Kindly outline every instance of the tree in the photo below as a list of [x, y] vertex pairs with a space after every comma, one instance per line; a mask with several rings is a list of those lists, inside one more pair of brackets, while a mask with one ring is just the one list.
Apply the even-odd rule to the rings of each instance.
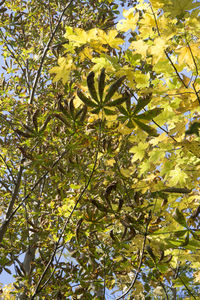
[[122, 21], [116, 22], [115, 18], [118, 13], [118, 4], [113, 1], [47, 1], [43, 3], [33, 0], [31, 1], [1, 1], [1, 42], [5, 64], [1, 77], [1, 166], [1, 223], [0, 232], [1, 249], [0, 260], [1, 272], [11, 272], [9, 267], [13, 266], [15, 270], [15, 283], [1, 291], [4, 298], [12, 299], [112, 299], [106, 294], [113, 291], [116, 299], [198, 299], [200, 287], [199, 258], [200, 235], [199, 228], [199, 164], [200, 160], [199, 126], [200, 84], [198, 71], [199, 65], [199, 3], [191, 0], [161, 0], [120, 2], [129, 6], [124, 12]]

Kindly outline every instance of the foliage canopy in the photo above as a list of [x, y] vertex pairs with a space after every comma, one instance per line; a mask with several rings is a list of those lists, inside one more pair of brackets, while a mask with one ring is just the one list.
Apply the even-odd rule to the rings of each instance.
[[0, 212], [1, 216], [0, 239], [0, 272], [14, 274], [14, 283], [3, 287], [0, 292], [5, 299], [123, 299], [199, 299], [200, 289], [200, 218], [200, 197], [199, 193], [200, 147], [199, 131], [200, 125], [200, 79], [198, 71], [200, 64], [200, 46], [199, 35], [200, 29], [199, 2], [190, 0], [120, 1], [120, 5], [125, 6], [122, 20], [116, 22], [116, 17], [119, 13], [119, 1], [102, 0], [96, 1], [66, 1], [10, 0], [0, 2], [0, 40], [4, 62], [1, 75], [0, 126]]

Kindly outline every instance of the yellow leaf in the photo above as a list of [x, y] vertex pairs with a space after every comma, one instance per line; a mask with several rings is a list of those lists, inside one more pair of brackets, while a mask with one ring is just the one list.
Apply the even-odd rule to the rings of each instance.
[[136, 86], [140, 89], [140, 88], [144, 88], [149, 86], [150, 73], [149, 75], [149, 73], [145, 74], [144, 74], [139, 71], [135, 71], [134, 74], [134, 79], [137, 84]]
[[182, 170], [177, 166], [176, 165], [175, 169], [170, 171], [169, 174], [170, 178], [169, 181], [169, 185], [172, 186], [176, 186], [178, 184], [184, 185], [186, 182], [187, 177], [188, 179], [188, 175]]
[[64, 85], [68, 80], [72, 69], [73, 70], [75, 67], [73, 63], [73, 59], [69, 56], [66, 57], [68, 58], [62, 57], [61, 56], [58, 60], [58, 64], [59, 66], [54, 67], [48, 72], [51, 73], [56, 73], [56, 75], [53, 80], [53, 82], [56, 82], [62, 79]]
[[130, 153], [134, 153], [134, 155], [132, 159], [132, 162], [134, 162], [139, 159], [141, 161], [145, 155], [146, 151], [147, 147], [148, 149], [149, 144], [147, 143], [138, 142], [140, 143], [137, 146], [133, 146], [129, 151]]
[[200, 271], [198, 271], [194, 273], [194, 282], [196, 283], [200, 283]]
[[127, 178], [131, 176], [131, 173], [129, 169], [122, 168], [121, 167], [120, 172], [123, 176]]
[[197, 140], [196, 142], [195, 140], [190, 142], [190, 141], [185, 140], [185, 141], [178, 143], [178, 145], [184, 146], [184, 148], [191, 152], [193, 154], [197, 157], [200, 158], [200, 144]]
[[106, 160], [105, 165], [109, 166], [113, 166], [115, 163], [115, 159], [111, 158], [113, 159]]
[[117, 45], [119, 45], [124, 43], [124, 40], [120, 38], [116, 38], [117, 34], [118, 36], [118, 31], [114, 29], [115, 30], [110, 30], [107, 34], [102, 30], [98, 29], [98, 33], [99, 41], [103, 44], [107, 44], [111, 47], [114, 48], [119, 49], [121, 48]]
[[145, 58], [147, 53], [147, 51], [149, 47], [149, 45], [141, 39], [140, 40], [132, 42], [129, 48], [134, 50], [138, 53], [142, 55], [142, 58]]
[[156, 63], [164, 56], [165, 56], [165, 55], [164, 51], [167, 46], [166, 41], [160, 37], [159, 37], [155, 39], [154, 42], [153, 46], [150, 47], [150, 54], [154, 55], [153, 56], [153, 62]]
[[123, 16], [127, 19], [123, 20], [125, 19], [119, 21], [116, 27], [117, 27], [117, 30], [123, 31], [125, 32], [131, 29], [133, 32], [136, 28], [139, 17], [139, 13], [136, 13], [134, 16], [134, 11], [135, 11], [132, 7], [131, 9], [123, 11]]
[[[200, 52], [199, 45], [194, 43], [192, 44], [190, 44], [190, 49], [187, 45], [182, 47], [176, 51], [179, 54], [178, 59], [179, 64], [181, 64], [186, 63], [189, 67], [194, 68], [194, 63], [192, 55], [193, 54], [194, 58], [200, 56]], [[192, 51], [192, 54], [191, 53]]]

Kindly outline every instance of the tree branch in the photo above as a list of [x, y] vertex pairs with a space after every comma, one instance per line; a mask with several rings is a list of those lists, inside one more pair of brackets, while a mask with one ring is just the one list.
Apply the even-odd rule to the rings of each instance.
[[47, 279], [41, 287], [40, 286], [50, 266], [53, 261], [58, 249], [60, 242], [63, 237], [65, 231], [68, 224], [71, 219], [71, 218], [79, 203], [87, 189], [92, 179], [94, 173], [96, 169], [99, 151], [100, 146], [101, 134], [101, 123], [100, 121], [99, 128], [98, 143], [95, 158], [93, 168], [90, 175], [88, 180], [85, 186], [79, 196], [69, 216], [66, 221], [55, 245], [55, 248], [50, 258], [48, 263], [45, 268], [38, 282], [32, 297], [29, 299], [32, 300], [37, 296], [35, 295], [39, 294], [42, 290], [48, 283], [54, 274], [57, 267], [58, 262], [59, 262], [63, 252], [64, 251], [65, 243], [64, 244], [62, 247], [57, 263], [54, 268], [48, 279]]
[[38, 81], [41, 73], [44, 61], [48, 51], [51, 43], [55, 35], [62, 20], [64, 14], [68, 8], [72, 3], [73, 1], [71, 0], [65, 7], [62, 12], [59, 18], [54, 30], [53, 31], [49, 40], [43, 52], [41, 60], [40, 65], [36, 74], [34, 81], [33, 86], [30, 97], [29, 102], [29, 104], [32, 104], [37, 86]]
[[145, 248], [146, 244], [146, 240], [148, 231], [148, 227], [151, 220], [151, 212], [150, 210], [146, 225], [146, 229], [145, 230], [143, 244], [142, 249], [142, 253], [141, 253], [139, 265], [134, 278], [133, 279], [129, 287], [121, 296], [116, 298], [115, 300], [119, 300], [126, 296], [131, 290], [133, 288], [138, 277], [142, 266], [142, 262], [144, 255]]
[[12, 211], [15, 203], [16, 198], [17, 199], [20, 187], [22, 175], [24, 169], [23, 164], [24, 159], [22, 158], [20, 162], [20, 164], [18, 172], [17, 178], [14, 189], [11, 200], [8, 207], [5, 218], [5, 220], [1, 226], [0, 229], [0, 243], [2, 242], [4, 235], [7, 230], [8, 225], [9, 223], [8, 221], [11, 215], [12, 215]]

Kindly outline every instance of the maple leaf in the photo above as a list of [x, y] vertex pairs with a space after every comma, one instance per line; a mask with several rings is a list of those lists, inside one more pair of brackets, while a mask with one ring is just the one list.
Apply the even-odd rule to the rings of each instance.
[[136, 29], [138, 20], [139, 18], [139, 13], [135, 13], [135, 15], [134, 16], [134, 11], [135, 11], [132, 7], [131, 9], [123, 11], [123, 16], [127, 19], [123, 20], [125, 19], [119, 21], [116, 27], [117, 27], [117, 30], [123, 31], [125, 32], [131, 29], [133, 32]]
[[153, 46], [152, 46], [149, 48], [150, 52], [153, 56], [153, 62], [156, 63], [165, 56], [165, 55], [164, 51], [167, 46], [166, 41], [160, 37], [159, 37], [155, 39], [154, 42]]
[[118, 31], [114, 29], [115, 30], [110, 30], [107, 34], [102, 30], [99, 29], [98, 32], [99, 42], [101, 42], [103, 44], [107, 44], [111, 47], [113, 48], [120, 49], [119, 45], [120, 45], [124, 43], [124, 40], [120, 38], [116, 38], [117, 34], [118, 36]]
[[131, 49], [142, 55], [142, 58], [145, 58], [147, 53], [147, 51], [149, 47], [149, 45], [145, 42], [143, 40], [140, 40], [132, 42], [129, 48], [130, 49]]
[[169, 174], [170, 178], [169, 181], [169, 185], [172, 186], [176, 186], [177, 184], [184, 185], [186, 182], [186, 178], [187, 180], [188, 176], [183, 170], [182, 171], [180, 167], [176, 166], [175, 169], [170, 171]]
[[61, 78], [64, 85], [68, 80], [72, 69], [73, 70], [75, 67], [73, 60], [69, 55], [67, 58], [61, 57], [58, 60], [58, 64], [59, 66], [54, 67], [48, 72], [52, 73], [56, 73], [56, 75], [53, 80], [53, 82], [59, 81]]
[[[193, 54], [194, 57], [199, 57], [200, 53], [200, 51], [199, 44], [193, 43], [194, 44], [190, 44], [190, 49], [187, 45], [182, 47], [176, 51], [179, 55], [178, 56], [178, 60], [179, 64], [183, 64], [185, 62], [189, 67], [194, 68], [194, 61], [192, 55]], [[192, 54], [191, 53], [192, 51]]]

